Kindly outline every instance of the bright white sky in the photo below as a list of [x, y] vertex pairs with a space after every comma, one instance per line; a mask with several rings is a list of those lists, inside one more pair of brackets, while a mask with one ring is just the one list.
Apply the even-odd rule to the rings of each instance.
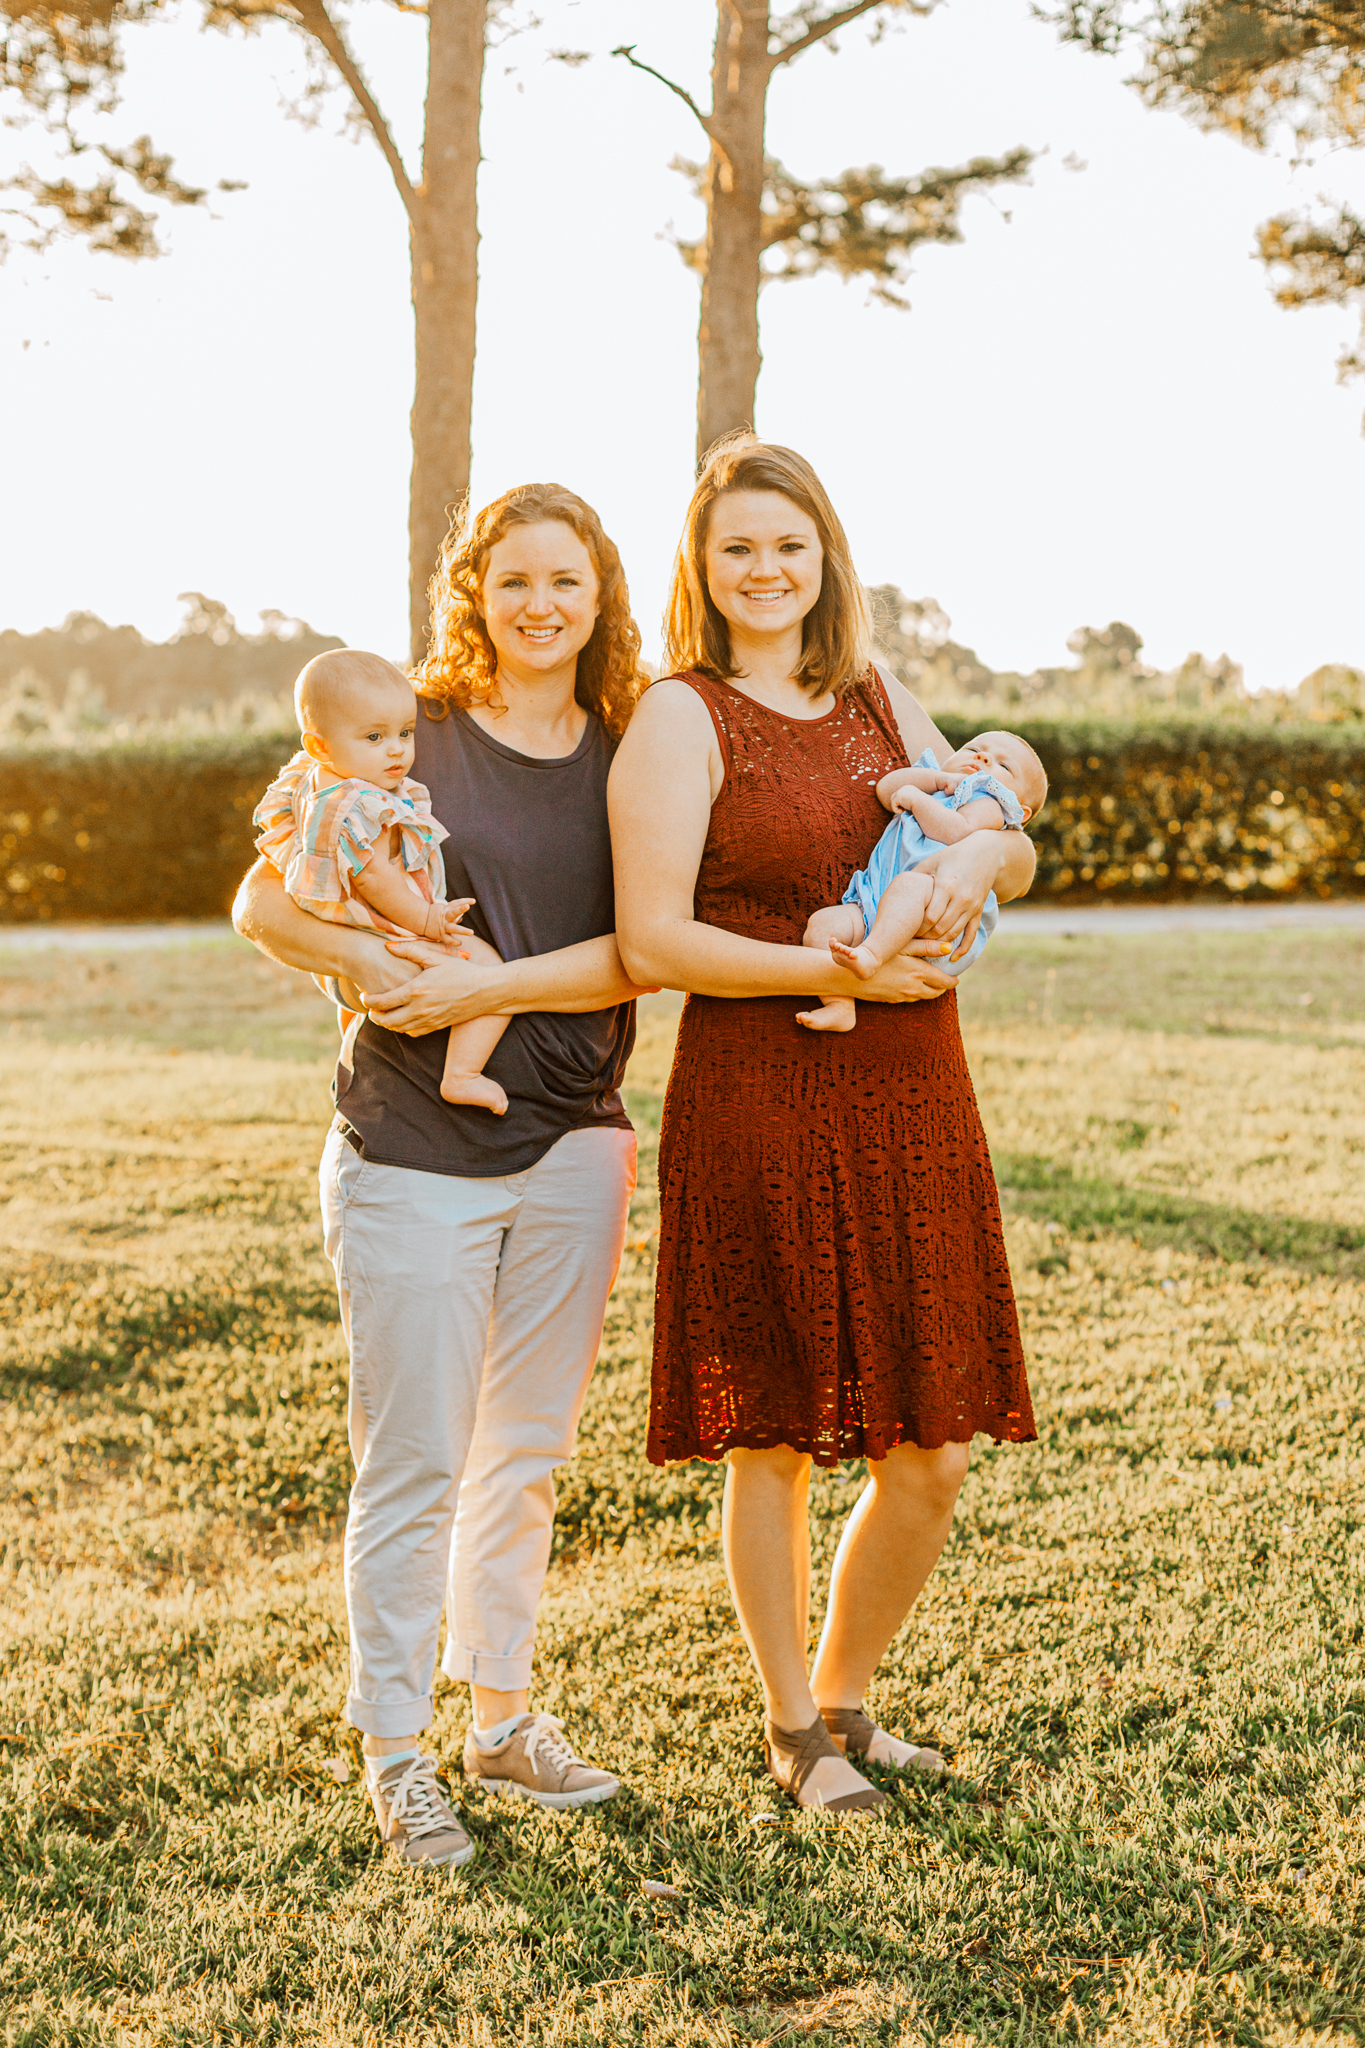
[[[824, 279], [766, 290], [757, 427], [813, 459], [848, 524], [863, 577], [941, 601], [959, 636], [999, 668], [1059, 662], [1072, 629], [1123, 617], [1145, 635], [1149, 659], [1168, 667], [1192, 649], [1242, 660], [1252, 686], [1290, 686], [1322, 661], [1365, 662], [1365, 386], [1336, 386], [1334, 357], [1356, 322], [1341, 310], [1282, 313], [1250, 251], [1261, 219], [1324, 192], [1365, 204], [1365, 152], [1299, 171], [1142, 107], [1117, 64], [1062, 47], [1021, 0], [960, 0], [872, 46], [859, 26], [778, 74], [769, 99], [769, 148], [806, 177], [876, 161], [899, 175], [1024, 143], [1047, 151], [1030, 186], [966, 202], [964, 244], [917, 258], [908, 315], [868, 305], [865, 287]], [[0, 625], [35, 630], [80, 607], [165, 637], [188, 587], [224, 600], [245, 624], [269, 606], [401, 658], [406, 646], [406, 500], [411, 343], [404, 216], [376, 148], [340, 137], [336, 105], [311, 132], [282, 117], [282, 99], [303, 77], [295, 40], [282, 28], [248, 39], [197, 35], [189, 18], [132, 35], [121, 139], [149, 130], [191, 183], [246, 178], [250, 189], [171, 216], [167, 259], [137, 266], [67, 248], [0, 269], [7, 486], [0, 509]], [[623, 551], [648, 650], [654, 648], [668, 569], [692, 475], [697, 287], [662, 232], [695, 232], [700, 210], [669, 160], [701, 154], [704, 138], [681, 102], [606, 52], [622, 41], [705, 99], [714, 9], [709, 0], [538, 0], [544, 24], [490, 54], [485, 100], [475, 490], [480, 502], [514, 482], [553, 476], [594, 501]], [[420, 21], [369, 1], [354, 8], [351, 38], [414, 162], [425, 41]], [[546, 59], [556, 47], [597, 53], [575, 69]], [[12, 163], [24, 138], [0, 136]]]

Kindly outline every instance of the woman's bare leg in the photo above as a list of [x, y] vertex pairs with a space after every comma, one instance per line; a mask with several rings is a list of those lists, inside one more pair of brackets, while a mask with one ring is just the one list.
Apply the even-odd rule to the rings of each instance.
[[[832, 941], [856, 946], [864, 937], [865, 927], [862, 915], [855, 905], [841, 905], [822, 908], [813, 913], [803, 935], [803, 945], [822, 951], [831, 950]], [[856, 1024], [856, 1003], [850, 998], [832, 998], [820, 1008], [797, 1014], [797, 1021], [811, 1030], [844, 1032], [854, 1029]]]
[[811, 1679], [812, 1695], [822, 1709], [859, 1707], [874, 1671], [932, 1571], [948, 1536], [957, 1497], [968, 1467], [971, 1445], [950, 1443], [934, 1451], [904, 1444], [869, 1466], [869, 1480], [845, 1526], [834, 1561], [826, 1619]]
[[882, 965], [903, 951], [910, 941], [918, 936], [932, 894], [933, 884], [929, 876], [911, 870], [894, 877], [881, 896], [872, 927], [862, 943], [849, 943], [837, 937], [828, 939], [829, 949], [836, 962], [862, 978], [870, 978]]
[[[506, 1113], [508, 1098], [499, 1084], [483, 1075], [482, 1069], [511, 1021], [506, 1016], [489, 1016], [451, 1027], [440, 1090], [443, 1100], [484, 1108], [499, 1116]], [[460, 948], [470, 959], [487, 964], [501, 964], [501, 957], [491, 945], [471, 934], [461, 934]]]
[[[806, 1670], [809, 1635], [810, 1555], [808, 1508], [810, 1457], [782, 1446], [766, 1450], [730, 1450], [723, 1511], [723, 1539], [727, 1573], [739, 1621], [764, 1690], [767, 1717], [778, 1726], [793, 1733], [809, 1727], [818, 1714]], [[864, 1789], [867, 1783], [849, 1763], [824, 1757], [817, 1762], [803, 1787], [802, 1804], [814, 1804]]]

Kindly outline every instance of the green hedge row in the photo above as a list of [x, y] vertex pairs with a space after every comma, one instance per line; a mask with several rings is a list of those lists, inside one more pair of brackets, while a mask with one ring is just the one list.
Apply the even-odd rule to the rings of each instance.
[[[1040, 863], [1032, 897], [1071, 900], [1216, 897], [1261, 900], [1365, 894], [1365, 729], [1357, 725], [1282, 725], [1247, 728], [1193, 720], [1154, 724], [1033, 720], [1020, 727], [1044, 762], [1051, 788], [1047, 806], [1032, 832]], [[981, 728], [957, 715], [938, 721], [955, 746]]]
[[[1348, 726], [1237, 727], [1189, 722], [1158, 726], [1034, 721], [1024, 729], [1045, 763], [1052, 788], [1049, 803], [1033, 833], [1040, 859], [1034, 899], [1233, 897], [1249, 900], [1365, 893], [1365, 730]], [[252, 733], [104, 746], [95, 751], [24, 748], [0, 754], [0, 923], [222, 917], [252, 856], [251, 814], [265, 788], [296, 743], [291, 733]], [[939, 723], [956, 746], [973, 734], [970, 722], [945, 715]]]
[[24, 748], [0, 754], [0, 922], [162, 920], [224, 916], [254, 852], [251, 814], [269, 782], [297, 745], [295, 733], [252, 733], [202, 737], [172, 745], [164, 740], [67, 750]]

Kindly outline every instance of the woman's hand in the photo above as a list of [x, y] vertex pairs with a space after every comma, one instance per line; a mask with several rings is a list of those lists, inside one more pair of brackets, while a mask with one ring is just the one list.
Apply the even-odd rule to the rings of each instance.
[[[1035, 857], [1032, 845], [1022, 834], [982, 830], [929, 856], [919, 864], [918, 872], [931, 876], [934, 887], [921, 931], [921, 938], [957, 939], [950, 958], [961, 959], [973, 944], [986, 900], [992, 889], [1010, 898], [1022, 893], [1031, 879]], [[1005, 887], [1005, 874], [1023, 886]]]
[[945, 973], [942, 964], [941, 940], [911, 942], [917, 950], [927, 945], [932, 946], [933, 958], [916, 956], [908, 949], [885, 964], [868, 980], [857, 985], [856, 999], [900, 1003], [934, 999], [956, 986], [956, 978]]
[[366, 949], [362, 968], [348, 976], [338, 976], [345, 994], [347, 985], [363, 998], [360, 1007], [368, 1008], [373, 998], [392, 993], [406, 986], [421, 969], [405, 960], [391, 957], [386, 951], [376, 946]]
[[501, 1010], [503, 967], [475, 963], [436, 944], [415, 940], [391, 940], [387, 949], [405, 978], [384, 992], [369, 993], [368, 1010], [374, 1021], [387, 1029], [411, 1036], [421, 1036]]

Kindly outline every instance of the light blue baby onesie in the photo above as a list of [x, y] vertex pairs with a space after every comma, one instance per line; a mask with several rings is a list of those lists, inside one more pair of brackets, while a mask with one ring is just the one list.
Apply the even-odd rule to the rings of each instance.
[[[841, 901], [856, 906], [861, 912], [870, 932], [882, 894], [894, 877], [917, 868], [930, 854], [941, 850], [943, 843], [928, 838], [911, 811], [897, 812], [874, 848], [867, 867], [854, 875]], [[973, 799], [988, 794], [1000, 804], [1007, 829], [1023, 829], [1024, 811], [1017, 797], [986, 769], [965, 776], [953, 791], [935, 791], [932, 799], [954, 812]], [[957, 961], [934, 961], [949, 975], [958, 976], [978, 959], [998, 921], [999, 907], [993, 890], [987, 897], [976, 936], [966, 956]], [[915, 766], [938, 772], [940, 765], [931, 750], [925, 749]]]

